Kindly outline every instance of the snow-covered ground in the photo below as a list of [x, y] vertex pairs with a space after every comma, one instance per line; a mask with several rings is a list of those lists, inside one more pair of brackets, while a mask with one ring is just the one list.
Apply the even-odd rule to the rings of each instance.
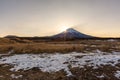
[[[6, 57], [2, 57], [0, 60], [0, 64], [11, 64], [15, 66], [9, 70], [13, 71], [17, 71], [21, 69], [26, 70], [33, 69], [31, 68], [38, 67], [41, 71], [46, 72], [56, 72], [62, 70], [64, 70], [67, 74], [67, 76], [71, 76], [72, 74], [70, 70], [69, 69], [70, 65], [73, 69], [73, 67], [77, 67], [84, 68], [84, 65], [91, 66], [96, 69], [97, 68], [100, 66], [104, 65], [108, 65], [108, 64], [112, 66], [114, 66], [119, 63], [120, 63], [120, 57], [119, 53], [114, 52], [110, 54], [98, 51], [95, 52], [97, 53], [87, 53], [89, 54], [83, 53], [78, 53], [74, 52], [66, 54], [62, 54], [58, 53], [54, 54], [23, 54], [10, 56]], [[115, 74], [115, 75], [118, 79], [120, 76], [120, 71], [117, 71]], [[97, 76], [100, 77], [104, 77], [102, 74], [101, 76]]]
[[115, 76], [116, 77], [119, 79], [120, 79], [120, 71], [116, 71]]

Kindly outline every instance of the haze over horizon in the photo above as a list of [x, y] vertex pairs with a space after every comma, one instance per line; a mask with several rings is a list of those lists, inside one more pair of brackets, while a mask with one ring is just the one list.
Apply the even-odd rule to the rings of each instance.
[[81, 32], [87, 34], [94, 36], [103, 37], [120, 37], [120, 12], [120, 0], [0, 0], [0, 36], [12, 35], [25, 36], [48, 36], [56, 34], [60, 32], [66, 27], [72, 27]]

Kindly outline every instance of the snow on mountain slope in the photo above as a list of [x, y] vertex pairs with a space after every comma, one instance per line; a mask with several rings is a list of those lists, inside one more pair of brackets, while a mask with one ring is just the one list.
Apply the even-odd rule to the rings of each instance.
[[87, 38], [93, 38], [93, 36], [88, 35], [81, 33], [78, 31], [72, 28], [70, 28], [65, 31], [56, 35], [52, 36], [53, 38], [58, 39], [56, 38], [60, 39], [58, 38], [67, 39], [74, 39]]

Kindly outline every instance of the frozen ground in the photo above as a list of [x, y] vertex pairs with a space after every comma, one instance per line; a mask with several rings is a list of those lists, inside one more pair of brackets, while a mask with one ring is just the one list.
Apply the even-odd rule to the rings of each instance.
[[[92, 66], [94, 70], [95, 69], [96, 69], [101, 66], [106, 65], [110, 65], [115, 67], [115, 65], [120, 63], [120, 56], [119, 54], [120, 52], [107, 53], [101, 52], [98, 50], [94, 53], [87, 53], [89, 54], [83, 53], [78, 53], [74, 52], [66, 54], [58, 54], [60, 53], [52, 54], [23, 54], [10, 56], [6, 57], [2, 57], [0, 60], [0, 64], [10, 64], [14, 66], [14, 67], [9, 70], [13, 71], [17, 71], [22, 69], [23, 70], [27, 70], [31, 69], [35, 67], [38, 67], [41, 71], [46, 72], [56, 72], [62, 70], [64, 70], [66, 72], [67, 76], [71, 76], [73, 75], [70, 70], [70, 68], [78, 67], [80, 68], [84, 68], [85, 65], [90, 66]], [[120, 71], [118, 71], [115, 73], [115, 77], [120, 78]], [[101, 76], [97, 76], [100, 77], [104, 77], [102, 74]], [[11, 75], [12, 77], [14, 76], [12, 75]]]

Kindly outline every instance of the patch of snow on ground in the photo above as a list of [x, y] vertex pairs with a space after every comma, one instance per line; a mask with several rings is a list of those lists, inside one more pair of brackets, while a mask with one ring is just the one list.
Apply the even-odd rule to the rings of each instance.
[[116, 71], [115, 76], [116, 78], [120, 79], [120, 71]]
[[9, 52], [4, 54], [0, 54], [0, 58], [1, 56], [5, 56], [9, 55], [15, 51], [13, 50], [9, 51]]
[[11, 74], [11, 77], [15, 79], [22, 78], [22, 75], [20, 75], [16, 76], [15, 74]]
[[120, 52], [114, 52], [113, 50], [112, 54], [116, 55], [120, 55]]
[[104, 78], [104, 75], [100, 75], [102, 76], [96, 76], [99, 78]]
[[62, 70], [64, 70], [66, 72], [67, 76], [71, 76], [72, 74], [70, 70], [69, 69], [70, 65], [72, 67], [78, 67], [82, 68], [86, 65], [91, 66], [93, 66], [93, 68], [98, 68], [98, 66], [107, 65], [105, 64], [109, 65], [108, 64], [112, 66], [116, 66], [114, 65], [120, 63], [120, 55], [112, 55], [114, 54], [105, 55], [101, 54], [101, 56], [99, 51], [96, 51], [99, 53], [91, 53], [87, 54], [83, 53], [76, 53], [76, 52], [65, 54], [27, 54], [15, 55], [7, 57], [2, 57], [0, 60], [0, 64], [11, 64], [15, 66], [9, 70], [13, 71], [17, 71], [21, 69], [26, 70], [33, 69], [31, 68], [38, 67], [41, 71], [46, 72], [56, 72]]
[[1, 74], [0, 77], [3, 77]]
[[110, 39], [108, 40], [107, 41], [113, 42], [118, 40], [112, 39]]

